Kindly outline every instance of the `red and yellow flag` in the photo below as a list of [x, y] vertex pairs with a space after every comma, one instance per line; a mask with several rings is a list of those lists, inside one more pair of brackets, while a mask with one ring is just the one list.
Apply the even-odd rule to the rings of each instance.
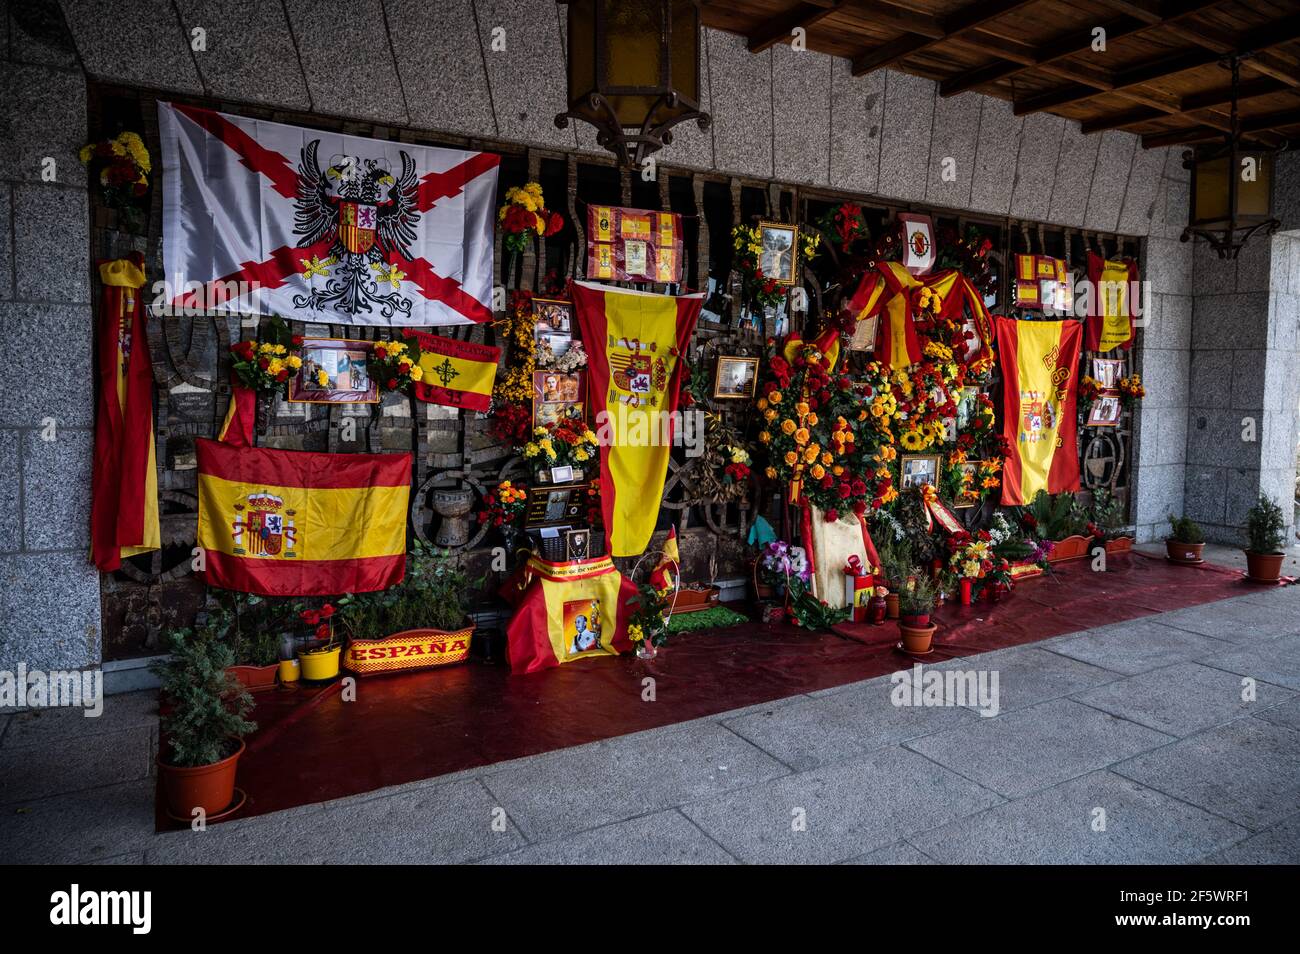
[[620, 574], [608, 556], [579, 561], [551, 563], [532, 556], [525, 566], [521, 581], [525, 588], [507, 628], [508, 656], [512, 673], [528, 673], [587, 658], [616, 655], [633, 648], [627, 633], [627, 601], [637, 595], [637, 586]]
[[1078, 321], [1022, 321], [996, 316], [995, 323], [1004, 395], [1004, 434], [1013, 449], [1004, 462], [1002, 505], [1022, 505], [1030, 502], [1039, 490], [1055, 493], [1078, 490], [1080, 478], [1078, 461], [1076, 409], [1082, 324]]
[[99, 273], [104, 286], [98, 330], [98, 364], [99, 378], [92, 485], [91, 558], [100, 571], [107, 572], [120, 568], [121, 559], [160, 548], [160, 534], [152, 398], [152, 367], [140, 295], [145, 279], [142, 254], [134, 253], [128, 258], [100, 262]]
[[589, 358], [590, 403], [596, 412], [596, 431], [600, 441], [602, 511], [612, 556], [638, 555], [645, 550], [657, 522], [675, 425], [681, 365], [679, 358], [688, 345], [705, 295], [670, 296], [612, 288], [597, 283], [571, 282], [571, 296]]
[[1092, 351], [1105, 352], [1117, 347], [1127, 349], [1131, 347], [1134, 335], [1134, 297], [1137, 292], [1138, 273], [1136, 263], [1131, 260], [1108, 260], [1089, 250], [1087, 269], [1092, 292], [1087, 320], [1086, 348]]
[[198, 544], [204, 551], [204, 581], [215, 587], [272, 596], [309, 596], [381, 590], [400, 582], [404, 575], [411, 454], [336, 454], [299, 452], [234, 445], [206, 439], [196, 440], [198, 464]]
[[412, 384], [415, 398], [425, 402], [478, 411], [488, 411], [501, 350], [493, 346], [451, 339], [422, 332], [410, 332], [410, 336], [417, 344], [420, 350], [418, 365], [421, 370], [421, 380]]
[[875, 352], [878, 361], [891, 368], [906, 368], [922, 360], [922, 349], [916, 328], [913, 306], [917, 291], [924, 287], [937, 292], [943, 301], [939, 317], [957, 322], [969, 307], [976, 339], [963, 358], [970, 367], [980, 371], [992, 364], [992, 329], [988, 311], [979, 293], [961, 273], [954, 269], [919, 278], [912, 276], [900, 262], [883, 262], [864, 274], [857, 287], [844, 306], [858, 322], [883, 311]]

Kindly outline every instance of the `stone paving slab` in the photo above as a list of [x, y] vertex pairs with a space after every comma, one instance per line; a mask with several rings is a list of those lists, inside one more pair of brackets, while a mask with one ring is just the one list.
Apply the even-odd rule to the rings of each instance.
[[723, 720], [724, 725], [796, 771], [805, 771], [823, 765], [858, 757], [870, 751], [955, 726], [979, 718], [973, 711], [959, 707], [898, 707], [889, 702], [891, 686], [888, 679], [875, 679], [853, 686], [846, 691], [815, 698], [804, 697], [787, 704]]
[[105, 697], [101, 716], [87, 717], [84, 709], [67, 707], [31, 709], [13, 714], [7, 731], [0, 732], [0, 747], [43, 744], [70, 738], [82, 738], [92, 735], [138, 728], [155, 729], [158, 723], [157, 693], [152, 691], [119, 694]]
[[1180, 737], [1259, 712], [1266, 708], [1295, 698], [1295, 692], [1265, 683], [1259, 683], [1254, 687], [1255, 701], [1243, 701], [1242, 676], [1196, 663], [1182, 663], [1134, 676], [1125, 680], [1075, 694], [1075, 700], [1170, 735]]
[[844, 862], [850, 865], [933, 865], [937, 863], [905, 840]]
[[459, 864], [522, 847], [525, 841], [480, 782], [462, 781], [308, 813], [260, 816], [241, 826], [216, 825], [203, 832], [183, 831], [159, 836], [145, 854], [150, 864], [387, 863], [426, 864]]
[[1058, 700], [1019, 710], [951, 731], [904, 743], [908, 747], [1003, 795], [1013, 798], [1079, 776], [1173, 741], [1170, 736], [1068, 700]]
[[1209, 864], [1256, 865], [1267, 864], [1282, 864], [1293, 865], [1300, 864], [1300, 815], [1294, 815], [1284, 821], [1247, 838], [1231, 846], [1207, 856], [1202, 862]]
[[1255, 717], [1271, 724], [1288, 728], [1300, 732], [1300, 697], [1289, 702], [1253, 713]]
[[0, 748], [0, 805], [29, 802], [46, 797], [148, 777], [152, 773], [156, 753], [155, 730], [143, 727], [117, 731], [105, 731], [82, 737], [65, 738], [31, 745], [13, 745]]
[[487, 859], [484, 864], [520, 865], [549, 864], [608, 865], [645, 864], [735, 864], [735, 859], [706, 836], [675, 808], [586, 831], [561, 840], [531, 845], [522, 849]]
[[1100, 770], [907, 839], [925, 854], [944, 864], [1172, 864], [1195, 862], [1209, 852], [1245, 837], [1246, 829], [1104, 770]]
[[1232, 646], [1229, 642], [1165, 625], [1159, 622], [1162, 617], [1145, 618], [1093, 629], [1077, 635], [1053, 639], [1042, 644], [1044, 650], [1079, 660], [1117, 673], [1132, 675], [1184, 661], [1223, 652]]
[[142, 851], [153, 837], [155, 822], [154, 806], [155, 780], [146, 778], [110, 786], [80, 791], [35, 801], [29, 806], [10, 805], [0, 809], [0, 858], [9, 863], [81, 863], [101, 860], [134, 851]]
[[[969, 671], [994, 671], [998, 673], [999, 707], [1001, 712], [1008, 712], [1072, 694], [1080, 690], [1114, 681], [1121, 677], [1112, 671], [1059, 655], [1033, 645], [1017, 647], [992, 654], [964, 657], [947, 662], [936, 668]], [[968, 702], [969, 709], [979, 707]]]
[[576, 749], [561, 750], [545, 761], [521, 764], [501, 772], [487, 771], [483, 781], [531, 842], [583, 831], [636, 814], [720, 794], [731, 789], [788, 774], [789, 769], [718, 723], [696, 723], [624, 736]]
[[1300, 690], [1300, 636], [1285, 636], [1263, 644], [1215, 655], [1202, 660], [1206, 665], [1247, 676], [1294, 690]]
[[1300, 633], [1300, 617], [1291, 601], [1261, 602], [1245, 598], [1234, 599], [1198, 605], [1158, 615], [1161, 624], [1244, 645], [1258, 644], [1283, 635]]
[[1112, 770], [1139, 783], [1205, 809], [1252, 830], [1261, 830], [1293, 814], [1300, 803], [1300, 733], [1256, 719], [1244, 719], [1198, 734], [1158, 750], [1134, 757], [1115, 766]]
[[[682, 807], [683, 813], [734, 856], [747, 863], [834, 863], [895, 843], [904, 836], [977, 811], [1002, 801], [996, 794], [912, 752], [894, 746], [855, 760], [792, 775]], [[805, 830], [795, 830], [801, 816], [805, 821]]]

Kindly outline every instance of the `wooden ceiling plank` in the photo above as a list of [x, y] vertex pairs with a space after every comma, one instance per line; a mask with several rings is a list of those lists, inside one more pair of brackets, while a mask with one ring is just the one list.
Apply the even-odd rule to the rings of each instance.
[[905, 57], [978, 28], [985, 23], [1037, 1], [1035, 0], [979, 0], [961, 7], [938, 20], [943, 35], [935, 37], [907, 31], [899, 37], [879, 46], [865, 50], [852, 59], [853, 76], [860, 76], [892, 64]]
[[[1115, 91], [1141, 85], [1167, 76], [1218, 62], [1224, 54], [1216, 50], [1197, 48], [1180, 52], [1118, 71], [1115, 75]], [[1240, 35], [1232, 47], [1232, 52], [1243, 53], [1269, 49], [1300, 37], [1300, 13], [1250, 29]], [[1023, 115], [1079, 102], [1097, 95], [1097, 91], [1079, 84], [1071, 84], [1044, 93], [1035, 95], [1015, 104], [1014, 111], [1016, 115]]]
[[840, 0], [828, 0], [828, 2], [801, 2], [785, 13], [773, 17], [761, 24], [747, 35], [749, 53], [759, 53], [779, 43], [790, 41], [794, 30], [798, 28], [809, 29], [826, 17], [836, 12], [841, 5]]

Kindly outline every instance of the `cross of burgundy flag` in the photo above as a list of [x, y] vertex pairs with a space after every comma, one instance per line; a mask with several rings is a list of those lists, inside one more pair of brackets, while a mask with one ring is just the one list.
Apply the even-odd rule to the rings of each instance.
[[491, 320], [494, 209], [499, 155], [369, 139], [245, 118], [185, 105], [159, 103], [164, 205], [164, 258], [169, 306], [222, 313], [271, 314], [320, 323], [390, 326], [429, 326], [480, 323]]

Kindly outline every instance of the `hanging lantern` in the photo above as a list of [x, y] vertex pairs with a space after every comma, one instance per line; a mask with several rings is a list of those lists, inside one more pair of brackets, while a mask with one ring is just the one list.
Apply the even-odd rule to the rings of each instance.
[[1191, 171], [1190, 207], [1189, 224], [1180, 237], [1184, 242], [1197, 235], [1207, 240], [1221, 258], [1236, 258], [1240, 250], [1255, 233], [1272, 234], [1281, 224], [1272, 214], [1273, 152], [1243, 145], [1237, 110], [1237, 97], [1239, 78], [1239, 58], [1231, 60], [1232, 88], [1231, 130], [1224, 145], [1190, 150], [1184, 154], [1183, 166]]
[[566, 128], [571, 117], [596, 126], [598, 144], [614, 153], [622, 165], [640, 167], [646, 157], [672, 142], [671, 127], [693, 118], [701, 129], [707, 128], [711, 117], [700, 110], [699, 12], [697, 0], [558, 0], [568, 6], [568, 110], [556, 116], [556, 126]]

